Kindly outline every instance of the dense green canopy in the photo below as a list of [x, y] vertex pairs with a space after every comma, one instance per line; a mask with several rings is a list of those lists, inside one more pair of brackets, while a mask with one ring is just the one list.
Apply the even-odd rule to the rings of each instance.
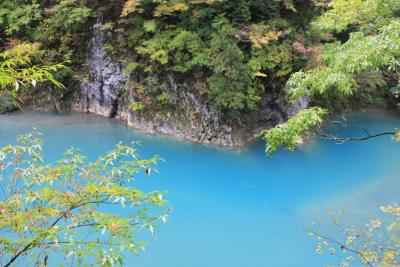
[[0, 3], [0, 29], [0, 36], [9, 45], [16, 41], [40, 43], [47, 63], [61, 62], [72, 59], [76, 73], [72, 79], [84, 80], [87, 75], [83, 65], [86, 45], [94, 27], [99, 28], [106, 33], [106, 49], [117, 59], [124, 63], [125, 73], [131, 77], [127, 87], [142, 88], [142, 106], [154, 104], [168, 105], [171, 96], [163, 90], [168, 72], [183, 76], [189, 81], [192, 77], [200, 77], [206, 83], [206, 87], [192, 89], [215, 108], [230, 116], [257, 109], [260, 99], [272, 83], [281, 87], [292, 70], [299, 70], [304, 64], [306, 58], [291, 45], [296, 41], [301, 43], [310, 42], [307, 31], [307, 25], [316, 9], [310, 1], [296, 3], [289, 0], [250, 0], [157, 0], [97, 1], [80, 0], [40, 1], [5, 0]]

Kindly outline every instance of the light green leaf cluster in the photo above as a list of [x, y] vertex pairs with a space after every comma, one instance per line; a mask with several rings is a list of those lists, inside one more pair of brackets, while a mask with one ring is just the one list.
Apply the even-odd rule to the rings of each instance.
[[263, 137], [267, 144], [266, 149], [266, 154], [271, 155], [277, 151], [280, 147], [284, 147], [289, 150], [294, 150], [303, 136], [313, 131], [323, 123], [324, 119], [328, 114], [326, 110], [316, 107], [311, 108], [302, 110], [292, 117], [285, 123], [278, 125], [271, 129], [263, 131]]
[[[315, 251], [319, 254], [328, 254], [339, 261], [339, 266], [352, 266], [351, 264], [361, 262], [366, 266], [380, 266], [384, 267], [399, 266], [400, 262], [400, 231], [400, 207], [394, 204], [380, 207], [381, 211], [387, 215], [380, 218], [376, 218], [360, 226], [346, 225], [346, 220], [344, 212], [334, 213], [330, 213], [334, 227], [329, 227], [326, 225], [319, 225], [314, 222], [314, 226], [309, 228], [310, 235], [316, 238], [318, 243]], [[329, 230], [329, 234], [325, 233]]]
[[[329, 5], [330, 9], [317, 19], [314, 24], [318, 30], [336, 32], [349, 30], [348, 38], [344, 41], [331, 42], [325, 45], [322, 53], [319, 57], [321, 63], [306, 70], [301, 70], [291, 75], [286, 85], [288, 94], [291, 101], [296, 101], [302, 97], [307, 97], [319, 101], [329, 107], [329, 101], [336, 102], [344, 102], [362, 87], [366, 90], [378, 90], [387, 84], [381, 73], [391, 74], [396, 79], [394, 73], [398, 72], [400, 65], [400, 21], [396, 14], [400, 11], [400, 6], [397, 1], [387, 0], [334, 0]], [[298, 114], [286, 123], [266, 132], [264, 137], [267, 141], [267, 153], [271, 154], [280, 146], [285, 145], [290, 150], [294, 150], [297, 140], [304, 134], [321, 124], [325, 113], [322, 108], [314, 107]], [[341, 106], [335, 102], [333, 106]], [[314, 118], [307, 121], [307, 117]], [[327, 99], [328, 103], [324, 103]]]
[[351, 25], [356, 26], [368, 28], [374, 27], [374, 24], [381, 25], [387, 23], [391, 18], [395, 17], [400, 8], [397, 0], [335, 0], [330, 2], [329, 6], [330, 8], [327, 12], [323, 13], [313, 24], [318, 30], [329, 32], [341, 32], [347, 30]]
[[10, 95], [16, 104], [20, 93], [26, 92], [27, 88], [34, 87], [39, 83], [49, 81], [54, 85], [63, 89], [64, 86], [54, 78], [54, 73], [66, 67], [62, 64], [46, 65], [41, 65], [41, 66], [32, 64], [31, 57], [37, 50], [37, 46], [30, 44], [21, 44], [23, 45], [18, 45], [9, 50], [0, 53], [0, 93], [3, 95]]
[[146, 32], [153, 33], [155, 32], [157, 28], [156, 21], [154, 20], [146, 20], [148, 21], [144, 21], [143, 26], [143, 27]]
[[307, 72], [301, 71], [294, 73], [287, 82], [288, 92], [289, 95], [292, 100], [295, 100], [305, 96], [310, 97], [314, 96], [318, 94], [324, 94], [333, 91], [337, 94], [345, 96], [350, 95], [357, 86], [355, 81], [352, 76], [347, 75], [342, 72], [336, 71], [332, 68], [328, 67], [320, 67], [315, 69], [314, 69]]
[[43, 164], [41, 140], [34, 134], [20, 136], [18, 145], [10, 145], [0, 149], [1, 196], [0, 201], [0, 250], [3, 264], [11, 264], [27, 256], [31, 262], [43, 262], [45, 256], [51, 253], [60, 253], [66, 255], [66, 262], [77, 262], [80, 267], [92, 264], [104, 266], [122, 265], [124, 256], [128, 250], [136, 254], [146, 245], [136, 239], [137, 232], [143, 228], [151, 229], [153, 235], [159, 220], [165, 222], [169, 209], [162, 192], [153, 192], [145, 193], [132, 187], [137, 175], [150, 175], [160, 158], [154, 157], [147, 160], [138, 159], [136, 146], [116, 145], [114, 149], [91, 163], [75, 149], [69, 149], [56, 164]]
[[329, 91], [346, 96], [350, 95], [360, 87], [357, 82], [358, 74], [366, 73], [380, 70], [395, 71], [400, 65], [400, 19], [392, 19], [390, 23], [379, 29], [379, 33], [372, 35], [366, 35], [361, 32], [357, 32], [350, 34], [349, 40], [343, 44], [335, 43], [325, 46], [325, 52], [322, 56], [325, 65], [308, 71], [301, 71], [293, 74], [287, 84], [291, 97], [295, 99], [302, 96], [312, 96], [316, 94], [323, 94]]

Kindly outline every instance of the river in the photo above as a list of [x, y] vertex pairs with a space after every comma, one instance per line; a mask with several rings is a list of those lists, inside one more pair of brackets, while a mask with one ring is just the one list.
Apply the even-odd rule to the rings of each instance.
[[[323, 266], [337, 263], [334, 257], [317, 255], [315, 251], [316, 241], [307, 235], [303, 225], [310, 225], [313, 220], [325, 220], [325, 211], [343, 209], [354, 221], [372, 219], [377, 215], [379, 206], [399, 201], [400, 183], [398, 182], [400, 145], [385, 137], [366, 141], [341, 144], [318, 139], [294, 152], [280, 151], [270, 158], [265, 155], [263, 142], [257, 142], [239, 150], [233, 150], [213, 147], [177, 140], [173, 138], [139, 133], [117, 121], [86, 114], [73, 113], [60, 115], [39, 112], [25, 111], [0, 116], [0, 146], [14, 142], [17, 136], [35, 129], [43, 134], [46, 161], [53, 162], [70, 146], [81, 148], [84, 154], [93, 160], [119, 142], [141, 141], [140, 155], [144, 158], [158, 153], [165, 161], [159, 165], [160, 174], [139, 178], [135, 186], [144, 191], [156, 189], [168, 191], [167, 198], [174, 208], [167, 224], [162, 224], [154, 239], [147, 233], [143, 233], [143, 238], [150, 246], [137, 257], [129, 256], [127, 266], [151, 267], [303, 267]], [[371, 132], [390, 130], [400, 125], [400, 117], [385, 113], [356, 113], [348, 116], [349, 128], [331, 129], [336, 133], [343, 136], [363, 134], [359, 126], [364, 126]]]

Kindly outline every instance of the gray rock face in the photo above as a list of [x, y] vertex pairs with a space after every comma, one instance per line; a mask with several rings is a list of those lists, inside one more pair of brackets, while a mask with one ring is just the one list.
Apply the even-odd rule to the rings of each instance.
[[244, 137], [245, 131], [236, 131], [234, 122], [225, 121], [220, 113], [214, 111], [208, 106], [202, 103], [197, 96], [192, 93], [188, 87], [184, 84], [182, 89], [174, 85], [172, 76], [169, 77], [170, 84], [169, 89], [174, 96], [173, 110], [165, 110], [165, 112], [149, 113], [151, 112], [135, 112], [128, 109], [125, 104], [133, 103], [135, 100], [131, 94], [126, 95], [121, 104], [117, 117], [126, 122], [131, 127], [151, 133], [158, 133], [175, 136], [176, 137], [202, 143], [213, 144], [232, 147], [244, 145], [249, 140], [254, 137]]
[[309, 107], [309, 103], [310, 101], [309, 97], [301, 97], [296, 103], [287, 106], [286, 111], [287, 117], [291, 117], [295, 115], [301, 110], [306, 108]]
[[127, 79], [123, 74], [120, 65], [108, 56], [104, 48], [104, 32], [95, 27], [93, 37], [89, 45], [91, 48], [87, 62], [90, 74], [89, 81], [83, 83], [74, 98], [73, 109], [97, 114], [108, 117], [114, 117], [118, 108], [118, 99], [121, 94], [123, 86], [127, 81]]
[[[167, 75], [165, 90], [172, 96], [172, 102], [173, 109], [166, 109], [161, 111], [134, 111], [130, 108], [135, 101], [135, 89], [125, 89], [128, 78], [123, 74], [120, 64], [112, 59], [106, 52], [104, 48], [104, 35], [102, 31], [94, 28], [94, 35], [90, 43], [91, 49], [87, 61], [90, 71], [89, 81], [82, 84], [80, 90], [75, 96], [72, 106], [73, 110], [93, 113], [108, 117], [115, 117], [126, 122], [129, 126], [145, 132], [165, 134], [192, 141], [230, 147], [239, 147], [259, 137], [264, 129], [271, 127], [286, 120], [287, 116], [291, 115], [307, 104], [307, 100], [290, 107], [287, 106], [281, 90], [272, 87], [262, 100], [261, 110], [243, 115], [239, 118], [228, 119], [208, 105], [202, 101], [201, 97], [192, 92], [196, 90], [190, 90], [193, 83], [182, 81], [178, 82], [172, 74]], [[205, 83], [201, 79], [198, 83]]]

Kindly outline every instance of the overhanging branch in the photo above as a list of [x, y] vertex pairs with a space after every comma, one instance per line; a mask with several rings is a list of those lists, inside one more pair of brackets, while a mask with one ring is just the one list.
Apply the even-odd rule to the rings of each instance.
[[399, 134], [396, 132], [384, 132], [375, 134], [371, 134], [366, 131], [364, 131], [367, 135], [363, 137], [340, 137], [333, 135], [320, 132], [317, 131], [315, 134], [317, 136], [324, 139], [335, 141], [341, 143], [343, 143], [349, 141], [363, 141], [374, 138], [390, 135], [393, 136]]

